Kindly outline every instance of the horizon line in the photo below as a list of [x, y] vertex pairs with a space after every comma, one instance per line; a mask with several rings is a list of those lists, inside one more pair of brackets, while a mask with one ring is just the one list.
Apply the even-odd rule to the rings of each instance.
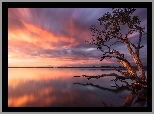
[[[35, 68], [40, 67], [53, 67], [51, 68], [60, 67], [124, 67], [122, 66], [7, 66], [10, 67], [34, 67], [32, 68], [37, 67]], [[135, 67], [137, 66], [133, 66], [131, 67]], [[144, 66], [142, 67], [146, 67], [148, 66]]]

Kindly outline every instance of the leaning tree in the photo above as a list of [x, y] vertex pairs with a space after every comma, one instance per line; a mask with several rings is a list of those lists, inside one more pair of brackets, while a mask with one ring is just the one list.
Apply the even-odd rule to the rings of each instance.
[[[101, 58], [101, 61], [106, 58], [114, 58], [118, 60], [117, 62], [119, 62], [126, 70], [126, 72], [124, 72], [116, 68], [113, 68], [116, 70], [121, 73], [121, 75], [128, 78], [132, 80], [135, 80], [134, 84], [137, 84], [141, 86], [142, 87], [147, 87], [147, 79], [145, 75], [145, 71], [143, 67], [142, 62], [140, 59], [139, 54], [139, 50], [143, 47], [145, 46], [141, 45], [141, 39], [144, 34], [146, 34], [144, 30], [146, 28], [142, 28], [140, 25], [140, 21], [141, 22], [138, 17], [139, 16], [134, 16], [133, 14], [136, 9], [134, 8], [112, 8], [112, 13], [107, 12], [101, 17], [98, 20], [102, 28], [99, 28], [95, 26], [97, 25], [92, 25], [90, 28], [92, 33], [93, 33], [91, 40], [87, 41], [88, 42], [91, 44], [92, 44], [96, 45], [98, 50], [102, 51], [103, 55]], [[139, 73], [137, 74], [136, 70], [129, 62], [124, 55], [117, 50], [111, 47], [114, 45], [116, 45], [116, 43], [120, 43], [125, 44], [127, 49], [130, 54], [130, 55], [134, 61], [135, 64]], [[138, 41], [137, 45], [136, 45], [130, 41], [129, 36], [130, 35], [134, 33], [138, 33]], [[126, 31], [124, 33], [124, 30], [128, 30]], [[113, 42], [111, 43], [108, 42]]]

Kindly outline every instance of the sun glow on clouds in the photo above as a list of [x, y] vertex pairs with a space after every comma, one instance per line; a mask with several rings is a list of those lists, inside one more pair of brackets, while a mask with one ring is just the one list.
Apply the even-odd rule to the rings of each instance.
[[[53, 50], [59, 47], [53, 46], [52, 47], [52, 43], [56, 43], [58, 42], [58, 38], [63, 42], [67, 42], [71, 43], [68, 45], [63, 45], [62, 48], [68, 48], [74, 45], [77, 45], [78, 43], [71, 44], [74, 40], [67, 40], [67, 37], [63, 37], [63, 36], [58, 37], [53, 34], [50, 32], [43, 30], [32, 25], [26, 24], [24, 23], [26, 28], [23, 33], [21, 30], [13, 31], [9, 30], [8, 38], [9, 36], [9, 43], [8, 43], [10, 47], [9, 48], [9, 63], [11, 63], [13, 63], [12, 65], [11, 64], [10, 65], [11, 67], [14, 63], [15, 64], [16, 62], [16, 65], [21, 64], [18, 66], [33, 66], [43, 66], [51, 64], [52, 66], [59, 65], [63, 65], [63, 61], [64, 63], [65, 61], [60, 60], [57, 58], [53, 59], [47, 57], [50, 57], [50, 54], [45, 54], [36, 55], [35, 57], [31, 57], [30, 52], [29, 51], [33, 51], [36, 50], [34, 53], [38, 54], [37, 53], [37, 51], [40, 48], [47, 49], [51, 49]], [[36, 33], [41, 33], [40, 36], [34, 36], [30, 34], [30, 30], [29, 32], [28, 29], [29, 27], [33, 33], [38, 34]], [[30, 64], [30, 63], [34, 63], [31, 65]], [[29, 50], [28, 52], [27, 50], [28, 50], [29, 47]], [[46, 58], [46, 59], [44, 58], [45, 56]], [[68, 62], [71, 63], [71, 61]], [[41, 61], [43, 62], [40, 62]]]
[[[57, 58], [49, 58], [50, 56], [50, 54], [39, 54], [37, 55], [37, 51], [39, 51], [39, 49], [49, 49], [53, 50], [59, 48], [70, 48], [70, 47], [78, 45], [78, 42], [75, 42], [75, 38], [72, 37], [75, 35], [75, 30], [73, 30], [75, 27], [72, 20], [70, 19], [68, 23], [69, 24], [65, 24], [66, 30], [67, 33], [71, 33], [69, 35], [69, 37], [62, 34], [63, 35], [57, 35], [52, 32], [45, 29], [43, 29], [32, 23], [28, 23], [27, 21], [30, 21], [32, 17], [31, 13], [30, 13], [29, 9], [22, 8], [24, 9], [16, 9], [19, 13], [20, 14], [16, 20], [19, 20], [22, 24], [23, 25], [22, 28], [16, 29], [14, 29], [11, 25], [14, 23], [9, 22], [8, 34], [9, 56], [8, 55], [9, 62], [9, 66], [15, 66], [13, 65], [20, 66], [40, 66], [53, 65], [51, 66], [58, 65], [62, 65], [66, 62], [65, 58], [64, 60], [61, 60]], [[52, 44], [57, 44], [60, 42], [66, 42], [69, 44], [67, 45], [60, 45], [56, 46], [56, 45], [53, 46]], [[9, 17], [14, 18], [16, 17], [10, 13], [9, 12]], [[31, 54], [33, 51], [36, 55], [36, 56], [31, 56]], [[73, 62], [70, 60], [68, 60], [70, 65]], [[15, 9], [13, 9], [13, 10], [16, 16]], [[8, 10], [11, 11], [12, 9]], [[82, 36], [82, 34], [79, 35]]]
[[[8, 43], [10, 47], [9, 48], [9, 63], [13, 63], [13, 64], [17, 62], [17, 64], [23, 63], [22, 64], [28, 66], [29, 66], [31, 62], [36, 63], [32, 65], [36, 66], [39, 65], [39, 66], [43, 65], [49, 65], [49, 63], [53, 65], [56, 62], [56, 63], [57, 66], [59, 62], [57, 62], [60, 61], [56, 58], [58, 60], [56, 61], [54, 60], [51, 59], [46, 59], [45, 61], [39, 62], [41, 60], [41, 57], [47, 57], [47, 58], [51, 55], [47, 54], [45, 54], [36, 56], [37, 58], [32, 58], [30, 54], [29, 56], [30, 53], [26, 51], [26, 47], [27, 48], [34, 48], [28, 51], [33, 51], [33, 49], [36, 49], [36, 52], [33, 53], [37, 53], [37, 48], [50, 49], [54, 49], [59, 47], [53, 46], [52, 47], [52, 43], [58, 43], [60, 38], [61, 43], [62, 42], [66, 42], [71, 43], [68, 45], [63, 45], [62, 48], [68, 48], [74, 45], [77, 45], [78, 43], [70, 44], [73, 43], [74, 41], [73, 37], [72, 39], [71, 37], [69, 41], [68, 38], [64, 36], [57, 36], [50, 32], [37, 27], [31, 24], [30, 24], [23, 22], [25, 28], [21, 30], [11, 30], [9, 29], [8, 37], [9, 43]], [[11, 55], [15, 57], [14, 58], [12, 57], [11, 59]], [[44, 64], [47, 62], [48, 62], [48, 64]], [[20, 50], [23, 49], [25, 50]], [[25, 48], [23, 48], [24, 46]], [[30, 56], [31, 58], [29, 58]], [[40, 58], [38, 58], [39, 56]], [[21, 66], [23, 65], [19, 65]], [[14, 49], [15, 48], [17, 49]]]
[[[52, 9], [19, 8], [9, 8], [8, 13], [8, 60], [9, 66], [66, 66], [71, 66], [76, 65], [78, 66], [83, 65], [87, 66], [89, 64], [100, 64], [101, 62], [99, 61], [100, 57], [100, 53], [97, 52], [96, 47], [84, 43], [85, 40], [91, 38], [91, 33], [89, 28], [91, 24], [97, 23], [97, 17], [101, 16], [102, 12], [106, 11], [108, 9], [87, 9], [83, 11], [83, 9], [58, 9], [50, 8]], [[111, 63], [111, 60], [104, 60], [103, 63]], [[96, 15], [93, 17], [89, 15], [90, 12]], [[61, 15], [56, 14], [56, 12], [61, 12]], [[135, 33], [128, 37], [134, 37]]]

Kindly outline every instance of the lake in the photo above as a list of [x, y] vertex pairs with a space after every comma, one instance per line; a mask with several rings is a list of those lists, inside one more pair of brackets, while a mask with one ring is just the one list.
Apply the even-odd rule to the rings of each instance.
[[[116, 85], [121, 86], [126, 84], [119, 81], [115, 82], [110, 80], [115, 79], [115, 77], [113, 76], [102, 77], [98, 79], [96, 79], [96, 78], [88, 80], [87, 78], [82, 76], [83, 75], [93, 76], [96, 75], [115, 73], [119, 74], [118, 72], [114, 70], [110, 70], [90, 68], [8, 68], [8, 106], [11, 107], [120, 107], [122, 106], [127, 107], [125, 106], [134, 107], [147, 107], [147, 102], [145, 101], [136, 102], [136, 97], [131, 101], [129, 101], [133, 96], [129, 90], [125, 89], [116, 89], [116, 87], [111, 87]], [[132, 81], [128, 79], [128, 83], [132, 83]], [[75, 76], [80, 76], [82, 77], [73, 77]], [[147, 76], [147, 71], [146, 74]]]

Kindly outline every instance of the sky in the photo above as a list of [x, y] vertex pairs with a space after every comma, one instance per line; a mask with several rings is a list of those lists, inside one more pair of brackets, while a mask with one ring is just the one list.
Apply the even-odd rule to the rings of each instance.
[[[121, 66], [116, 59], [109, 59], [107, 58], [102, 61], [100, 61], [102, 54], [101, 50], [98, 50], [96, 45], [91, 45], [86, 43], [85, 40], [90, 40], [92, 37], [92, 33], [90, 30], [90, 26], [96, 24], [99, 28], [99, 23], [97, 19], [101, 17], [105, 12], [111, 12], [111, 8], [9, 8], [8, 11], [8, 67], [17, 66], [33, 66], [77, 66], [109, 66], [107, 65], [116, 66]], [[137, 8], [133, 15], [138, 16], [141, 21], [141, 26], [144, 27], [146, 32], [147, 28], [147, 8]], [[147, 35], [143, 35], [141, 44], [145, 46], [140, 50], [140, 60], [142, 61], [143, 65], [147, 65]], [[120, 43], [119, 44], [115, 44], [112, 48], [117, 50], [121, 53], [125, 54], [125, 58], [132, 64], [130, 65], [135, 65], [125, 45]], [[138, 40], [138, 35], [134, 33], [128, 37], [136, 45]]]

